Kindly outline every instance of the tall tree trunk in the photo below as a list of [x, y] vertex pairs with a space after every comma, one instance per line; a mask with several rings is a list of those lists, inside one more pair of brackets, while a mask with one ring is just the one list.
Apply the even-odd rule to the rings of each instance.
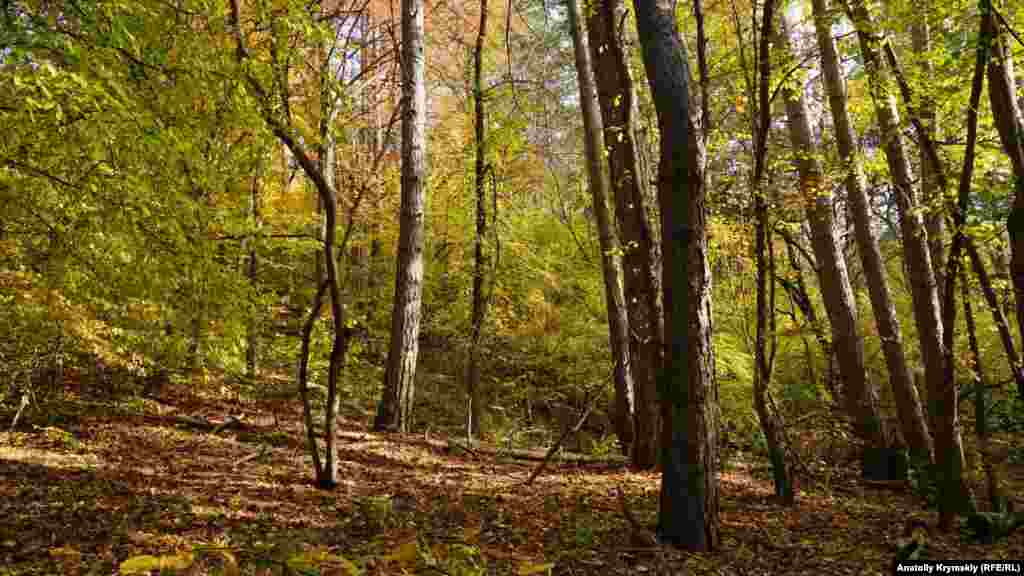
[[696, 107], [692, 105], [689, 91], [690, 75], [685, 51], [677, 27], [672, 0], [634, 0], [638, 31], [643, 50], [643, 59], [658, 118], [660, 134], [660, 164], [658, 180], [664, 262], [663, 271], [666, 352], [663, 379], [660, 386], [662, 404], [664, 455], [658, 527], [660, 537], [665, 541], [695, 551], [712, 551], [719, 546], [719, 518], [717, 416], [714, 394], [714, 363], [711, 336], [711, 280], [707, 248], [704, 180], [702, 171], [704, 154]]
[[[795, 479], [790, 460], [787, 456], [783, 416], [769, 399], [776, 343], [775, 338], [769, 352], [769, 334], [775, 334], [775, 296], [774, 287], [775, 265], [768, 199], [763, 184], [767, 163], [767, 141], [770, 132], [771, 98], [769, 93], [771, 64], [770, 48], [772, 40], [775, 15], [775, 1], [766, 1], [762, 8], [762, 21], [755, 54], [757, 70], [755, 76], [758, 81], [748, 81], [748, 90], [751, 101], [755, 103], [751, 117], [754, 146], [754, 172], [750, 182], [755, 214], [756, 310], [755, 361], [752, 391], [754, 408], [765, 437], [772, 469], [776, 497], [784, 504], [791, 505], [796, 501]], [[741, 63], [746, 60], [741, 49]]]
[[868, 74], [871, 94], [896, 197], [906, 266], [909, 274], [911, 295], [928, 390], [930, 427], [934, 434], [941, 424], [937, 416], [940, 412], [939, 402], [944, 389], [941, 309], [925, 229], [915, 200], [910, 167], [900, 131], [900, 123], [895, 100], [889, 89], [889, 79], [880, 57], [881, 33], [862, 0], [850, 0], [850, 7]]
[[[1011, 258], [1010, 265], [1016, 305], [1016, 314], [1019, 333], [1024, 337], [1024, 123], [1017, 99], [1010, 56], [1001, 27], [994, 29], [993, 53], [988, 63], [989, 96], [994, 120], [1004, 150], [1010, 159], [1014, 176], [1014, 193], [1013, 204], [1007, 223], [1010, 238]], [[1024, 399], [1024, 375], [1018, 371], [1016, 378], [1019, 397]]]
[[610, 346], [614, 362], [615, 402], [615, 416], [616, 432], [622, 445], [628, 452], [633, 442], [633, 420], [635, 409], [634, 387], [630, 359], [629, 338], [630, 330], [622, 281], [621, 249], [612, 222], [612, 217], [608, 204], [611, 187], [602, 163], [602, 153], [604, 149], [603, 123], [596, 99], [596, 91], [587, 38], [583, 33], [578, 0], [567, 0], [569, 22], [572, 35], [584, 128], [584, 146], [594, 214], [597, 222], [608, 318]]
[[955, 294], [956, 282], [960, 278], [961, 255], [966, 242], [966, 225], [977, 138], [978, 110], [991, 38], [994, 28], [991, 0], [978, 0], [981, 14], [976, 59], [967, 114], [967, 138], [956, 203], [953, 207], [952, 216], [954, 228], [947, 269], [943, 308], [943, 324], [946, 329], [943, 339], [944, 351], [944, 389], [937, 405], [939, 425], [935, 429], [939, 468], [942, 475], [939, 503], [939, 524], [945, 531], [952, 528], [956, 514], [974, 512], [974, 503], [966, 479], [959, 420], [959, 387], [956, 380], [953, 329], [956, 317]]
[[597, 0], [597, 7], [591, 10], [588, 26], [599, 103], [601, 108], [610, 179], [616, 206], [616, 213], [623, 251], [624, 287], [630, 333], [631, 366], [635, 390], [635, 422], [632, 461], [638, 468], [653, 468], [658, 462], [660, 414], [657, 402], [657, 374], [661, 364], [663, 316], [658, 294], [660, 269], [658, 265], [648, 207], [649, 172], [640, 154], [637, 98], [623, 37], [626, 32], [620, 26], [622, 0]]
[[[938, 173], [942, 168], [936, 165], [931, 155], [922, 147], [919, 151], [921, 171], [921, 201], [927, 208], [924, 214], [924, 221], [928, 236], [928, 243], [934, 270], [937, 292], [942, 295], [944, 287], [944, 273], [938, 264], [944, 262], [945, 220], [946, 215], [944, 193]], [[927, 21], [930, 10], [929, 2], [925, 2], [918, 14], [919, 20], [911, 26], [912, 47], [922, 60], [920, 65], [922, 77], [929, 78], [935, 71], [927, 54], [931, 48], [930, 27]], [[927, 131], [933, 140], [937, 136], [938, 126], [934, 102], [926, 95], [923, 101], [918, 104], [918, 110], [923, 129]]]
[[866, 179], [859, 160], [855, 137], [848, 110], [846, 89], [832, 32], [827, 0], [812, 0], [816, 33], [821, 58], [824, 84], [829, 101], [839, 155], [845, 171], [844, 181], [858, 249], [884, 357], [886, 361], [890, 382], [897, 405], [903, 437], [910, 449], [929, 462], [934, 459], [934, 448], [919, 394], [906, 358], [899, 321], [889, 287], [885, 263], [882, 257], [877, 236], [872, 226], [873, 219], [866, 190]]
[[[855, 433], [871, 447], [880, 448], [888, 446], [888, 437], [878, 406], [878, 392], [874, 384], [867, 378], [863, 342], [857, 323], [857, 311], [834, 219], [831, 183], [826, 181], [812, 133], [802, 82], [791, 88], [789, 83], [783, 90], [791, 140], [796, 156], [795, 162], [810, 229], [812, 249], [818, 264], [817, 271], [825, 308], [829, 318], [842, 381], [847, 410], [853, 422]], [[789, 16], [784, 11], [778, 39], [781, 48], [792, 56]]]
[[401, 0], [402, 51], [401, 58], [402, 86], [402, 121], [401, 211], [395, 294], [393, 306], [390, 343], [382, 397], [374, 423], [374, 430], [408, 431], [411, 423], [420, 327], [424, 262], [423, 257], [426, 172], [425, 158], [426, 152], [425, 126], [426, 122], [426, 98], [424, 68], [424, 0]]
[[481, 0], [479, 25], [473, 55], [473, 88], [475, 143], [475, 179], [476, 225], [474, 244], [474, 269], [472, 299], [471, 336], [467, 374], [467, 390], [468, 402], [466, 434], [469, 440], [479, 435], [482, 410], [480, 383], [480, 343], [487, 304], [484, 292], [484, 282], [488, 259], [483, 252], [487, 225], [485, 180], [488, 174], [486, 131], [486, 115], [482, 76], [484, 42], [486, 41], [488, 8], [487, 0]]

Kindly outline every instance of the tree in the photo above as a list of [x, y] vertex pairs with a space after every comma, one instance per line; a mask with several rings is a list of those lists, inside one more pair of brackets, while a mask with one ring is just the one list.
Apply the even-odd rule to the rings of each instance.
[[[341, 294], [336, 252], [336, 239], [338, 194], [335, 186], [332, 120], [336, 110], [335, 84], [327, 75], [327, 63], [321, 62], [318, 80], [320, 102], [319, 143], [319, 159], [315, 160], [298, 133], [291, 114], [289, 94], [292, 71], [288, 61], [279, 51], [286, 42], [287, 25], [274, 13], [270, 14], [271, 51], [275, 53], [270, 67], [273, 77], [282, 79], [272, 83], [268, 90], [257, 71], [262, 66], [252, 56], [246, 40], [248, 32], [242, 28], [241, 9], [239, 0], [231, 0], [228, 19], [235, 46], [235, 54], [243, 79], [256, 103], [268, 128], [289, 150], [316, 188], [324, 213], [321, 230], [322, 256], [326, 271], [326, 279], [316, 278], [319, 287], [313, 302], [312, 310], [302, 329], [303, 337], [298, 372], [299, 389], [302, 396], [308, 446], [313, 458], [317, 486], [330, 490], [337, 485], [336, 416], [338, 401], [338, 376], [348, 351], [349, 337]], [[333, 339], [329, 363], [324, 432], [326, 436], [325, 457], [321, 463], [307, 384], [310, 338], [314, 323], [318, 317], [325, 293], [329, 296], [333, 331]]]
[[883, 37], [877, 24], [862, 0], [850, 0], [849, 5], [866, 69], [878, 128], [881, 135], [900, 218], [900, 228], [911, 296], [928, 391], [930, 427], [934, 434], [942, 424], [937, 420], [942, 408], [937, 404], [943, 393], [943, 329], [940, 304], [927, 237], [914, 192], [911, 169], [901, 133], [900, 122], [895, 100], [889, 86], [889, 73], [881, 59], [880, 47]]
[[[776, 496], [784, 504], [790, 505], [796, 502], [796, 485], [787, 452], [783, 416], [769, 397], [778, 339], [769, 336], [775, 333], [775, 297], [774, 286], [775, 266], [768, 198], [763, 186], [767, 169], [768, 151], [767, 145], [771, 126], [771, 107], [772, 97], [770, 93], [771, 49], [776, 3], [772, 0], [763, 3], [759, 30], [754, 31], [755, 72], [744, 75], [748, 100], [752, 103], [750, 117], [754, 166], [749, 182], [755, 219], [754, 228], [754, 257], [756, 269], [756, 330], [754, 343], [753, 406], [765, 439], [771, 463]], [[809, 321], [816, 324], [809, 298], [799, 303]], [[801, 294], [791, 294], [796, 300], [807, 294], [802, 288], [802, 278], [798, 277], [798, 283], [792, 287], [800, 287]], [[747, 69], [745, 52], [741, 43], [739, 50], [739, 58], [743, 68]], [[791, 251], [794, 245], [787, 235], [783, 234]], [[737, 35], [742, 35], [738, 17], [736, 23]]]
[[614, 364], [615, 402], [615, 423], [620, 443], [627, 454], [633, 441], [634, 389], [629, 345], [630, 333], [622, 281], [621, 248], [613, 226], [608, 200], [611, 190], [608, 175], [601, 162], [604, 143], [602, 118], [597, 103], [590, 49], [583, 31], [577, 0], [567, 0], [570, 27], [573, 43], [584, 128], [584, 148], [594, 216], [597, 224], [609, 330], [609, 338]]
[[587, 28], [593, 55], [594, 74], [603, 123], [609, 173], [623, 254], [624, 288], [630, 334], [630, 354], [635, 393], [634, 437], [631, 461], [640, 468], [653, 468], [658, 462], [660, 420], [657, 399], [657, 374], [662, 362], [663, 314], [659, 297], [660, 287], [658, 275], [660, 271], [649, 213], [649, 172], [641, 154], [643, 143], [639, 141], [637, 97], [619, 15], [623, 9], [622, 0], [597, 0], [589, 15]]
[[[1024, 335], [1024, 123], [1016, 96], [1017, 90], [1003, 28], [1009, 26], [1002, 18], [993, 28], [992, 55], [987, 64], [988, 70], [989, 97], [994, 121], [1003, 149], [1010, 160], [1014, 178], [1012, 208], [1007, 220], [1011, 247], [1011, 272], [1016, 304], [1016, 316], [1019, 333]], [[1024, 399], [1024, 367], [1018, 367], [1015, 374], [1019, 397]], [[995, 11], [995, 7], [990, 5], [990, 10]]]
[[660, 136], [660, 159], [658, 181], [664, 262], [663, 273], [666, 354], [664, 372], [660, 386], [662, 406], [664, 455], [658, 527], [662, 540], [694, 551], [712, 551], [719, 545], [719, 517], [716, 402], [711, 337], [711, 282], [707, 249], [703, 147], [696, 107], [692, 105], [688, 87], [691, 82], [686, 52], [679, 35], [671, 0], [635, 0], [638, 33], [642, 43], [643, 60], [657, 113]]
[[912, 450], [921, 454], [929, 461], [933, 459], [934, 448], [917, 390], [906, 359], [900, 327], [877, 237], [873, 229], [864, 173], [858, 157], [856, 143], [847, 105], [847, 96], [831, 26], [832, 21], [826, 0], [813, 0], [814, 21], [822, 68], [825, 90], [828, 97], [839, 155], [845, 177], [844, 181], [859, 255], [864, 272], [870, 300], [899, 414], [904, 439]]
[[415, 388], [415, 378], [421, 315], [423, 275], [424, 211], [426, 192], [426, 96], [424, 72], [424, 6], [422, 0], [401, 0], [402, 56], [402, 113], [401, 128], [402, 138], [401, 211], [395, 295], [393, 305], [390, 341], [382, 397], [374, 423], [374, 430], [408, 431], [411, 422]]
[[[817, 272], [825, 308], [830, 320], [834, 349], [836, 353], [843, 383], [843, 394], [856, 434], [873, 448], [884, 448], [887, 444], [887, 434], [879, 411], [877, 390], [872, 382], [867, 378], [863, 342], [857, 323], [857, 312], [835, 223], [831, 185], [825, 178], [818, 151], [813, 139], [804, 92], [803, 82], [798, 79], [784, 85], [783, 92], [802, 199], [804, 203], [811, 234], [811, 245], [818, 265]], [[792, 57], [791, 39], [792, 25], [784, 12], [779, 37], [780, 47]]]
[[480, 386], [480, 343], [487, 304], [484, 292], [484, 277], [488, 259], [483, 252], [487, 226], [486, 201], [486, 179], [489, 173], [487, 158], [485, 97], [483, 85], [483, 54], [487, 31], [488, 0], [481, 0], [479, 24], [473, 54], [473, 87], [475, 156], [474, 183], [476, 210], [474, 246], [474, 264], [472, 291], [471, 335], [467, 377], [468, 406], [466, 434], [470, 439], [480, 434], [480, 421], [482, 413], [482, 402]]

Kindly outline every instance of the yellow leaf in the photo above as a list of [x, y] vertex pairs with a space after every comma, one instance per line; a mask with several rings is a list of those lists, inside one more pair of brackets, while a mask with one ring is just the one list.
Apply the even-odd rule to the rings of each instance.
[[172, 556], [164, 556], [160, 558], [160, 569], [179, 570], [184, 570], [190, 568], [194, 562], [194, 556], [190, 553], [184, 553]]
[[387, 561], [392, 561], [400, 563], [414, 563], [418, 557], [418, 549], [416, 539], [407, 542], [401, 545], [393, 552], [384, 558]]
[[62, 546], [49, 549], [49, 555], [54, 558], [78, 559], [82, 554], [76, 549], [69, 546]]
[[147, 555], [140, 555], [128, 559], [119, 566], [121, 574], [145, 574], [150, 571], [160, 569], [160, 563], [161, 559], [155, 556]]
[[130, 558], [120, 565], [120, 572], [123, 574], [145, 574], [154, 570], [184, 570], [190, 568], [195, 560], [191, 553], [182, 553], [182, 554], [170, 556], [161, 556], [141, 555]]
[[225, 576], [239, 576], [240, 574], [238, 563], [236, 557], [229, 551], [223, 549], [220, 553], [224, 559], [224, 570]]
[[543, 564], [527, 564], [521, 565], [517, 571], [517, 576], [529, 576], [542, 573], [549, 573], [550, 571], [556, 565], [553, 563], [545, 563]]

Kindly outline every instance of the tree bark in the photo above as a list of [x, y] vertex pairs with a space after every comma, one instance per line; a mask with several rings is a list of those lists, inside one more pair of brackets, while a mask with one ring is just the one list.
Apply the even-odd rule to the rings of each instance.
[[[1010, 266], [1016, 306], [1016, 316], [1019, 333], [1024, 335], [1024, 123], [1016, 96], [1015, 82], [1004, 35], [998, 25], [993, 31], [992, 55], [988, 63], [989, 98], [995, 124], [1004, 150], [1010, 159], [1014, 177], [1014, 195], [1012, 208], [1007, 223], [1010, 239], [1011, 257]], [[1016, 378], [1019, 398], [1024, 398], [1024, 375], [1018, 371]]]
[[475, 174], [476, 226], [474, 244], [474, 266], [471, 321], [471, 336], [467, 374], [467, 390], [468, 402], [466, 434], [469, 440], [481, 434], [480, 424], [482, 412], [480, 361], [480, 343], [487, 304], [484, 292], [484, 282], [488, 259], [483, 251], [487, 227], [485, 179], [488, 173], [487, 154], [485, 96], [483, 90], [482, 75], [484, 43], [486, 39], [488, 8], [487, 0], [481, 0], [478, 30], [473, 55], [473, 100], [474, 104]]
[[411, 424], [420, 327], [424, 262], [423, 257], [426, 172], [426, 98], [424, 68], [424, 0], [401, 0], [402, 45], [401, 50], [402, 96], [401, 211], [395, 294], [392, 315], [390, 342], [382, 398], [374, 424], [374, 429], [407, 432]]
[[[327, 275], [326, 284], [318, 292], [315, 303], [318, 308], [325, 289], [331, 297], [331, 313], [334, 335], [328, 370], [328, 397], [325, 427], [327, 436], [326, 461], [322, 468], [319, 464], [318, 449], [313, 435], [309, 436], [309, 449], [313, 454], [317, 486], [329, 490], [337, 485], [335, 430], [335, 419], [337, 392], [337, 376], [347, 352], [348, 340], [335, 255], [335, 234], [337, 218], [337, 192], [334, 185], [333, 170], [325, 170], [326, 162], [315, 162], [304, 145], [297, 137], [289, 115], [280, 113], [273, 100], [287, 101], [287, 93], [272, 94], [251, 71], [243, 71], [244, 79], [250, 92], [255, 99], [265, 122], [277, 139], [288, 148], [313, 184], [325, 209], [323, 252]], [[229, 17], [230, 30], [234, 37], [237, 62], [244, 65], [250, 56], [241, 24], [239, 0], [231, 0]], [[312, 430], [307, 396], [306, 401], [307, 433]], [[277, 90], [286, 91], [288, 84], [287, 70], [284, 70], [285, 82], [277, 85]], [[302, 371], [305, 359], [300, 357], [300, 387], [304, 387]], [[321, 137], [329, 135], [330, 130], [326, 128], [321, 116]], [[328, 82], [321, 74], [320, 82]], [[308, 353], [308, 347], [302, 352], [305, 357]], [[326, 97], [322, 90], [321, 97]]]
[[940, 305], [926, 233], [914, 196], [911, 172], [900, 130], [900, 123], [895, 100], [889, 89], [888, 75], [883, 67], [879, 49], [881, 33], [862, 0], [850, 0], [850, 7], [868, 75], [870, 90], [892, 181], [900, 218], [900, 227], [911, 295], [928, 390], [930, 428], [934, 433], [941, 424], [937, 416], [940, 412], [939, 400], [942, 396], [944, 387], [943, 366], [943, 326], [940, 314]]
[[617, 220], [623, 246], [624, 291], [631, 337], [630, 344], [631, 365], [635, 391], [634, 441], [631, 460], [638, 468], [653, 468], [658, 462], [660, 414], [657, 404], [657, 375], [661, 362], [663, 315], [658, 295], [660, 271], [647, 206], [649, 174], [640, 153], [637, 98], [620, 21], [625, 8], [621, 0], [597, 0], [597, 6], [591, 10], [588, 28], [599, 102], [601, 109], [611, 185], [615, 199]]
[[879, 336], [897, 406], [903, 437], [910, 449], [929, 461], [934, 459], [934, 448], [921, 401], [906, 358], [899, 321], [889, 287], [885, 263], [882, 257], [877, 236], [873, 228], [864, 172], [859, 160], [855, 137], [847, 106], [847, 96], [831, 26], [832, 18], [828, 11], [827, 0], [812, 0], [817, 41], [821, 57], [824, 85], [829, 101], [839, 155], [845, 172], [844, 181], [858, 249]]
[[[795, 153], [795, 163], [810, 229], [812, 249], [818, 264], [817, 271], [824, 304], [829, 319], [843, 385], [846, 408], [853, 422], [855, 433], [871, 447], [881, 448], [887, 446], [888, 438], [879, 409], [878, 391], [873, 383], [867, 378], [863, 342], [857, 323], [857, 311], [834, 219], [831, 183], [826, 181], [816, 145], [813, 139], [807, 107], [803, 94], [803, 83], [799, 82], [794, 89], [789, 82], [783, 90], [791, 140]], [[778, 40], [781, 48], [792, 56], [791, 41], [789, 37], [791, 26], [787, 13], [783, 13]]]
[[[924, 221], [928, 234], [928, 242], [932, 262], [936, 265], [934, 271], [937, 292], [942, 295], [944, 287], [944, 273], [938, 263], [944, 262], [945, 216], [946, 218], [944, 190], [937, 173], [941, 170], [927, 150], [922, 147], [919, 151], [921, 190], [922, 203], [926, 206]], [[935, 71], [927, 54], [931, 47], [930, 29], [927, 18], [931, 11], [927, 2], [918, 14], [919, 21], [911, 26], [912, 49], [922, 58], [921, 67], [922, 76], [928, 79]], [[917, 106], [922, 127], [934, 141], [938, 128], [934, 102], [926, 96]]]
[[714, 396], [714, 365], [711, 338], [711, 279], [707, 250], [704, 179], [702, 171], [704, 153], [696, 109], [689, 95], [690, 76], [686, 53], [680, 38], [672, 0], [634, 0], [638, 31], [643, 50], [643, 59], [657, 113], [660, 133], [660, 166], [658, 180], [664, 261], [663, 272], [666, 353], [663, 379], [660, 385], [662, 404], [664, 456], [658, 526], [661, 540], [696, 551], [712, 551], [719, 546], [719, 502], [717, 472], [717, 409]]
[[596, 91], [587, 38], [583, 33], [578, 0], [567, 0], [569, 22], [572, 35], [584, 128], [584, 147], [594, 215], [597, 222], [609, 328], [610, 346], [614, 362], [615, 402], [615, 424], [620, 443], [629, 450], [633, 440], [633, 419], [635, 411], [634, 387], [630, 359], [629, 338], [630, 330], [622, 281], [621, 247], [614, 229], [608, 203], [611, 187], [602, 165], [602, 152], [604, 148], [603, 123], [596, 99]]
[[944, 387], [935, 405], [938, 410], [936, 417], [938, 424], [935, 428], [938, 466], [942, 477], [939, 502], [939, 526], [946, 531], [952, 529], [956, 514], [975, 512], [974, 503], [966, 478], [959, 420], [959, 386], [956, 380], [953, 329], [956, 317], [955, 294], [956, 283], [961, 273], [961, 254], [967, 239], [965, 230], [977, 139], [978, 110], [994, 22], [990, 0], [979, 0], [981, 14], [976, 59], [967, 114], [967, 140], [958, 188], [957, 201], [952, 207], [953, 237], [947, 268], [943, 308], [943, 324], [946, 328], [943, 339], [944, 353]]

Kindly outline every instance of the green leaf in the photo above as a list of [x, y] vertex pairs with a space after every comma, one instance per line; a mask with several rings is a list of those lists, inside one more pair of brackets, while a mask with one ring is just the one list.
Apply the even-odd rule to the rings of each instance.
[[549, 573], [555, 565], [554, 563], [546, 563], [542, 564], [524, 564], [520, 566], [516, 572], [518, 576], [528, 576], [543, 573]]

